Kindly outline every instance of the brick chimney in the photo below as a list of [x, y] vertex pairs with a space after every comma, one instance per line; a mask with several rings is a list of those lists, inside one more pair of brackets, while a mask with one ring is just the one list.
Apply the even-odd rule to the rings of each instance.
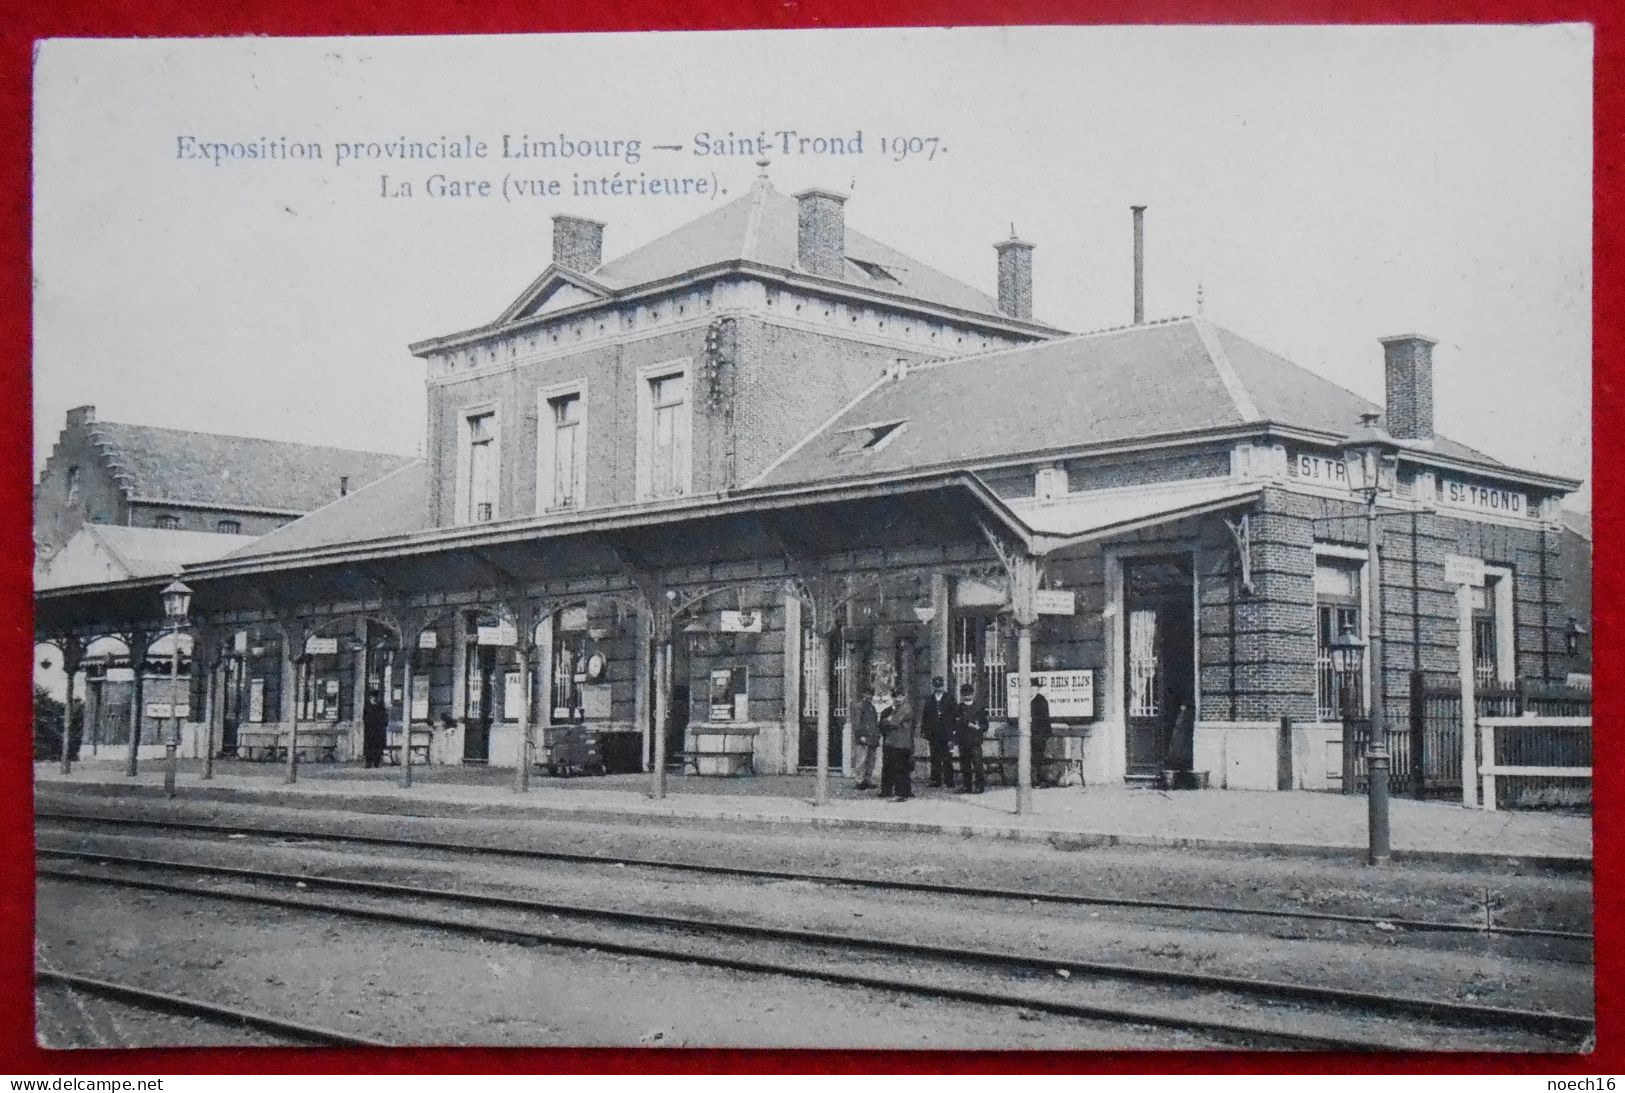
[[998, 256], [998, 307], [1000, 312], [1013, 318], [1028, 320], [1032, 319], [1032, 253], [1035, 245], [1017, 238], [1012, 224], [1011, 238], [994, 245]]
[[803, 270], [814, 275], [839, 279], [845, 276], [845, 228], [844, 211], [845, 195], [814, 188], [795, 194], [798, 206], [797, 258]]
[[94, 405], [86, 404], [67, 410], [66, 419], [67, 425], [72, 426], [77, 425], [81, 426], [93, 424], [96, 420]]
[[576, 272], [588, 273], [602, 264], [602, 247], [605, 224], [600, 221], [564, 214], [553, 215], [553, 264]]
[[1380, 339], [1385, 351], [1386, 403], [1385, 425], [1394, 438], [1404, 440], [1428, 440], [1434, 437], [1433, 372], [1431, 351], [1436, 341], [1417, 334], [1408, 334]]

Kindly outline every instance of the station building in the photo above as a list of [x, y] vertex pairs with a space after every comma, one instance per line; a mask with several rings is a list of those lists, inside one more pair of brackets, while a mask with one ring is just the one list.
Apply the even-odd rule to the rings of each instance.
[[[990, 296], [848, 227], [844, 195], [818, 190], [783, 196], [763, 177], [748, 194], [644, 246], [605, 262], [603, 223], [555, 216], [552, 263], [489, 324], [412, 345], [429, 367], [426, 456], [225, 556], [183, 567], [201, 648], [188, 748], [270, 755], [294, 726], [312, 751], [359, 754], [359, 711], [368, 690], [386, 695], [396, 735], [435, 762], [643, 769], [670, 763], [701, 773], [779, 773], [853, 761], [846, 712], [874, 685], [923, 696], [933, 674], [973, 684], [990, 717], [990, 755], [1012, 754], [1025, 665], [1042, 680], [1057, 727], [1047, 758], [1094, 784], [1150, 779], [1179, 756], [1229, 788], [1327, 787], [1339, 780], [1343, 724], [1382, 694], [1391, 738], [1406, 734], [1411, 687], [1455, 675], [1460, 621], [1446, 556], [1482, 560], [1486, 577], [1471, 614], [1473, 669], [1486, 687], [1562, 681], [1571, 669], [1556, 521], [1573, 480], [1513, 467], [1434, 432], [1431, 339], [1412, 333], [1372, 342], [1387, 384], [1380, 407], [1199, 316], [1072, 335], [1032, 317], [1033, 243], [994, 242]], [[40, 636], [72, 643], [110, 628], [147, 635], [160, 629], [157, 579], [41, 590], [35, 597]], [[1345, 470], [1350, 433], [1372, 414], [1394, 474], [1380, 505], [1381, 551], [1373, 564], [1365, 509]], [[1383, 663], [1342, 655], [1368, 643], [1379, 590]]]
[[[71, 409], [36, 483], [34, 493], [35, 590], [118, 585], [168, 578], [185, 565], [225, 557], [252, 539], [362, 487], [410, 461], [399, 455], [98, 420], [92, 404]], [[168, 635], [153, 639], [142, 658], [132, 659], [122, 634], [106, 632], [85, 647], [78, 666], [83, 675], [77, 694], [84, 701], [84, 741], [91, 750], [127, 741], [133, 716], [138, 740], [158, 747], [159, 712], [173, 701], [185, 706], [194, 684], [171, 682], [173, 641]], [[191, 677], [189, 635], [182, 634], [178, 643], [182, 672]], [[143, 676], [143, 702], [135, 705], [135, 675]], [[62, 664], [47, 653], [45, 679]]]

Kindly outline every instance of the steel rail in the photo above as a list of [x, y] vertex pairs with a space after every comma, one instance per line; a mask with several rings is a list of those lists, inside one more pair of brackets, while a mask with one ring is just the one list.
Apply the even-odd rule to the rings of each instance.
[[54, 984], [131, 1004], [144, 1009], [202, 1018], [276, 1034], [316, 1045], [355, 1047], [386, 1047], [391, 1045], [385, 1042], [285, 1019], [254, 1011], [47, 968], [38, 968], [34, 974], [37, 982]]
[[79, 873], [44, 870], [39, 877], [95, 884], [114, 884], [139, 889], [345, 917], [447, 933], [467, 934], [488, 941], [593, 951], [765, 975], [814, 980], [840, 985], [941, 998], [946, 1000], [1033, 1011], [1118, 1025], [1143, 1025], [1202, 1032], [1251, 1046], [1260, 1041], [1276, 1042], [1304, 1050], [1345, 1051], [1392, 1051], [1392, 1043], [1348, 1037], [1298, 1033], [1217, 1020], [1121, 1007], [1069, 1002], [825, 969], [613, 941], [544, 933], [505, 926], [446, 920], [399, 911], [255, 893], [210, 889], [135, 878], [97, 877]]
[[[1552, 1035], [1581, 1037], [1593, 1031], [1593, 1020], [1576, 1015], [1499, 1007], [1315, 985], [1108, 962], [1032, 956], [1024, 953], [984, 949], [968, 950], [947, 946], [759, 924], [720, 922], [703, 918], [562, 903], [519, 896], [425, 888], [413, 885], [210, 864], [99, 854], [90, 851], [40, 850], [39, 854], [74, 860], [203, 874], [240, 880], [321, 887], [376, 896], [431, 900], [629, 924], [634, 926], [684, 930], [784, 943], [822, 946], [952, 962], [1116, 979], [1342, 1007], [1366, 1013], [1379, 1012], [1424, 1016], [1435, 1021], [1530, 1030]], [[39, 875], [97, 882], [103, 877], [47, 870]], [[106, 882], [142, 887], [148, 883], [135, 878], [107, 877]], [[211, 895], [208, 889], [185, 889]]]
[[579, 852], [493, 846], [444, 840], [405, 839], [389, 836], [219, 824], [188, 821], [43, 811], [35, 813], [37, 819], [85, 823], [118, 823], [163, 829], [192, 830], [220, 834], [246, 834], [274, 838], [296, 838], [422, 850], [502, 856], [593, 865], [662, 869], [767, 880], [797, 881], [885, 890], [1087, 906], [1293, 919], [1377, 927], [1384, 925], [1410, 930], [1545, 938], [1591, 942], [1595, 939], [1590, 932], [1408, 919], [1277, 908], [1257, 908], [1022, 889], [875, 878], [837, 874], [603, 855]]

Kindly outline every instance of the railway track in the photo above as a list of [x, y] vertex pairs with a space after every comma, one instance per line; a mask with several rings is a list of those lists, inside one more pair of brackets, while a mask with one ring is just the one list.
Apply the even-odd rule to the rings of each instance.
[[204, 1020], [223, 1025], [266, 1033], [303, 1045], [353, 1047], [384, 1047], [384, 1042], [241, 1008], [66, 972], [54, 968], [40, 967], [35, 972], [35, 982], [131, 1005], [143, 1010]]
[[[971, 950], [880, 938], [558, 902], [511, 895], [81, 851], [41, 849], [41, 858], [90, 864], [96, 872], [42, 867], [39, 877], [73, 883], [109, 885], [471, 935], [493, 941], [593, 950], [763, 975], [784, 976], [1116, 1023], [1177, 1028], [1210, 1035], [1224, 1042], [1328, 1050], [1393, 1050], [1394, 1039], [1357, 1033], [1362, 1023], [1375, 1019], [1414, 1036], [1414, 1018], [1460, 1029], [1505, 1030], [1541, 1038], [1534, 1046], [1571, 1050], [1593, 1031], [1593, 1021], [1581, 1016], [1340, 989], [1331, 987], [983, 949]], [[1164, 995], [1160, 1007], [1126, 1006], [1118, 1001], [1076, 1001], [1039, 990], [1016, 991], [955, 983], [951, 973], [968, 968], [984, 979], [987, 975], [1053, 986], [1056, 975], [1080, 985], [1114, 981]], [[940, 973], [937, 980], [876, 974], [863, 968], [861, 961], [906, 960]], [[791, 960], [739, 955], [725, 944], [740, 941], [762, 943], [800, 956]], [[530, 924], [538, 915], [582, 923], [588, 933], [564, 933], [551, 923], [543, 930]], [[1356, 1027], [1356, 1031], [1302, 1032], [1302, 1018]], [[458, 907], [458, 918], [404, 909], [414, 903]], [[1275, 1023], [1211, 1015], [1220, 1012], [1260, 1010]], [[154, 872], [206, 878], [205, 884], [185, 884], [153, 877]], [[519, 913], [519, 923], [474, 917], [495, 913]], [[314, 899], [307, 893], [320, 889], [343, 895], [342, 900]], [[674, 948], [674, 935], [700, 944]], [[604, 924], [642, 937], [614, 936]]]
[[950, 884], [805, 871], [633, 857], [619, 857], [568, 851], [499, 846], [455, 841], [405, 838], [355, 833], [333, 833], [294, 828], [229, 825], [200, 822], [51, 811], [39, 811], [35, 819], [95, 825], [112, 823], [161, 830], [191, 831], [226, 836], [238, 834], [275, 839], [300, 839], [411, 850], [490, 856], [613, 867], [618, 865], [747, 879], [802, 882], [857, 888], [1068, 905], [1230, 916], [1402, 929], [1413, 931], [1546, 939], [1590, 943], [1594, 940], [1591, 932], [1499, 925], [1487, 920], [1470, 922], [1400, 918], [1287, 908], [1262, 908], [1065, 892], [1050, 890]]

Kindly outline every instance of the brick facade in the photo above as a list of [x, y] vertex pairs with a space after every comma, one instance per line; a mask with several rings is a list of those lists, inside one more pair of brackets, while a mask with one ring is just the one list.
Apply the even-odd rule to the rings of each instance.
[[427, 354], [431, 363], [428, 407], [429, 513], [436, 526], [454, 525], [462, 422], [470, 413], [495, 410], [500, 428], [496, 520], [533, 515], [538, 511], [535, 484], [541, 421], [537, 393], [581, 384], [586, 402], [586, 508], [624, 504], [636, 501], [640, 370], [662, 363], [689, 366], [692, 413], [693, 494], [726, 492], [746, 484], [786, 449], [822, 424], [901, 361], [910, 364], [1005, 347], [1023, 340], [1006, 332], [774, 286], [752, 279], [734, 278], [634, 303], [613, 303], [565, 320], [537, 324], [464, 348]]
[[[83, 415], [73, 410], [48, 459], [34, 489], [34, 533], [37, 557], [44, 558], [56, 552], [86, 523], [125, 524], [130, 521], [130, 505], [107, 464]], [[70, 490], [70, 473], [76, 487]]]

